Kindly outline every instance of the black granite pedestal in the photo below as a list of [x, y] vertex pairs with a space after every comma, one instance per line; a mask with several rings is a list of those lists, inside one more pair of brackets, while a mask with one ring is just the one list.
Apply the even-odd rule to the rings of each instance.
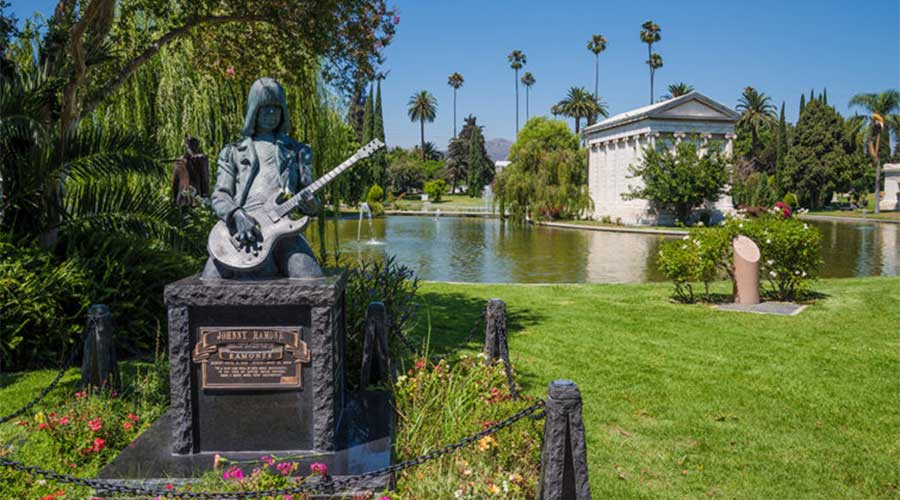
[[[332, 476], [355, 475], [389, 465], [392, 460], [392, 441], [394, 433], [393, 402], [389, 393], [369, 390], [350, 395], [345, 389], [344, 342], [344, 300], [345, 272], [314, 279], [280, 279], [261, 281], [207, 280], [193, 277], [168, 285], [164, 291], [168, 313], [171, 401], [168, 412], [99, 473], [98, 477], [148, 485], [187, 482], [212, 468], [215, 454], [239, 461], [257, 460], [266, 455], [300, 457], [298, 474], [308, 475], [310, 462], [326, 463]], [[376, 490], [386, 487], [392, 479], [386, 476], [359, 487]]]

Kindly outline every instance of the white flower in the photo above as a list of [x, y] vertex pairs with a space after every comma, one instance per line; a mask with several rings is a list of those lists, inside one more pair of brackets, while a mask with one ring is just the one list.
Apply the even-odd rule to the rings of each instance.
[[663, 256], [663, 251], [661, 250], [659, 250], [658, 253], [659, 256]]
[[741, 223], [739, 223], [738, 227], [741, 228], [743, 228], [743, 224]]
[[407, 376], [406, 375], [402, 375], [397, 378], [397, 382], [395, 382], [399, 385], [401, 385], [407, 380]]
[[700, 220], [697, 224], [697, 227], [704, 227], [704, 223], [701, 221]]
[[682, 239], [686, 241], [687, 240], [689, 239], [689, 235], [685, 235]]
[[774, 260], [770, 259], [768, 260], [767, 261], [767, 265], [771, 266], [774, 265]]
[[687, 245], [685, 244], [683, 244], [681, 248], [683, 249], [687, 249]]
[[807, 276], [807, 272], [805, 271], [802, 272], [802, 277], [806, 277]]
[[766, 240], [767, 245], [768, 244], [771, 244], [772, 242], [772, 241], [770, 238]]
[[800, 275], [800, 271], [799, 270], [795, 270], [794, 274], [798, 276]]
[[804, 229], [808, 229], [809, 228], [808, 224], [804, 223], [803, 225]]
[[770, 277], [774, 278], [777, 277], [777, 273], [774, 271], [770, 271], [769, 273]]
[[698, 240], [694, 240], [695, 245], [699, 247], [700, 245], [701, 247], [701, 242]]
[[464, 498], [464, 494], [462, 490], [460, 489], [459, 489], [454, 492], [454, 498], [458, 500], [462, 499]]
[[487, 359], [487, 354], [482, 351], [477, 354], [477, 357], [483, 359]]
[[509, 485], [507, 481], [503, 479], [502, 484], [502, 489], [504, 493], [509, 493]]

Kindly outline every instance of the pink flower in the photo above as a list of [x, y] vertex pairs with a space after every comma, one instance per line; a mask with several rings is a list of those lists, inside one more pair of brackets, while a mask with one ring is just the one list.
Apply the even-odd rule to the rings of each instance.
[[268, 456], [264, 456], [260, 458], [269, 466], [273, 465], [275, 462], [275, 461], [272, 457]]
[[233, 66], [229, 66], [226, 70], [225, 72], [226, 76], [231, 77], [233, 77], [235, 74], [235, 70]]
[[312, 474], [324, 476], [327, 472], [327, 468], [326, 464], [317, 462], [310, 465], [310, 470]]
[[379, 500], [391, 500], [390, 497], [386, 496], [381, 496]]
[[83, 391], [79, 391], [75, 393], [76, 400], [77, 399], [79, 399], [85, 397], [86, 393]]
[[169, 483], [164, 487], [168, 490], [172, 490], [173, 488], [173, 484]]
[[64, 426], [68, 424], [69, 422], [69, 418], [65, 416], [59, 419], [59, 424]]
[[96, 438], [91, 449], [94, 452], [99, 452], [105, 448], [105, 440], [101, 438]]
[[239, 481], [243, 479], [244, 475], [241, 469], [236, 466], [231, 466], [223, 475], [223, 479], [227, 480], [230, 479], [234, 479]]
[[40, 430], [44, 430], [47, 426], [47, 424], [43, 422], [41, 422], [40, 424], [39, 422], [38, 429]]
[[99, 431], [102, 427], [102, 421], [100, 418], [96, 418], [98, 419], [90, 420], [88, 423], [89, 428], [94, 432], [95, 432]]
[[138, 421], [138, 417], [134, 414], [133, 413], [129, 413], [127, 416], [127, 418], [131, 421], [135, 423]]
[[294, 464], [287, 462], [281, 462], [276, 465], [276, 469], [283, 475], [289, 475], [294, 469]]
[[283, 495], [283, 500], [293, 500], [293, 499], [292, 495], [286, 494]]
[[393, 23], [394, 25], [398, 25], [400, 22], [400, 17], [399, 15], [395, 15], [393, 19]]
[[126, 430], [128, 430], [132, 428], [132, 423], [130, 422], [124, 422], [123, 424], [123, 428]]

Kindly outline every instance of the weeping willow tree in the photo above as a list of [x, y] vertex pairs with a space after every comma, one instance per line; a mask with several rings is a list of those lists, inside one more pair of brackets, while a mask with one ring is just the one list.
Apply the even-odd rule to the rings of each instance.
[[587, 154], [579, 145], [579, 138], [570, 131], [564, 122], [543, 117], [537, 117], [528, 121], [518, 136], [510, 151], [511, 164], [496, 177], [494, 185], [495, 199], [501, 214], [509, 214], [515, 222], [524, 222], [529, 216], [533, 219], [574, 218], [583, 216], [594, 208], [587, 188]]

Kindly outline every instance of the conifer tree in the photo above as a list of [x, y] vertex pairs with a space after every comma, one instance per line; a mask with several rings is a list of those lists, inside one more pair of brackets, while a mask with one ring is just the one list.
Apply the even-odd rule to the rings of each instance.
[[373, 137], [384, 141], [385, 137], [382, 104], [380, 78], [377, 82], [374, 109], [374, 130]]
[[775, 191], [780, 198], [784, 193], [782, 188], [781, 176], [784, 166], [784, 158], [787, 152], [787, 131], [785, 115], [785, 102], [783, 101], [780, 109], [779, 120], [775, 136], [775, 148], [776, 152], [775, 165]]
[[799, 120], [799, 116], [802, 116], [803, 113], [805, 108], [806, 102], [805, 94], [801, 94], [799, 109], [798, 122]]
[[827, 87], [823, 89], [822, 100], [823, 104], [828, 105], [827, 91]]
[[[383, 115], [380, 78], [376, 82], [376, 87], [374, 109], [374, 124], [373, 137], [385, 143], [385, 135]], [[384, 149], [375, 153], [372, 161], [373, 181], [381, 186], [385, 185], [387, 166], [387, 157]]]

